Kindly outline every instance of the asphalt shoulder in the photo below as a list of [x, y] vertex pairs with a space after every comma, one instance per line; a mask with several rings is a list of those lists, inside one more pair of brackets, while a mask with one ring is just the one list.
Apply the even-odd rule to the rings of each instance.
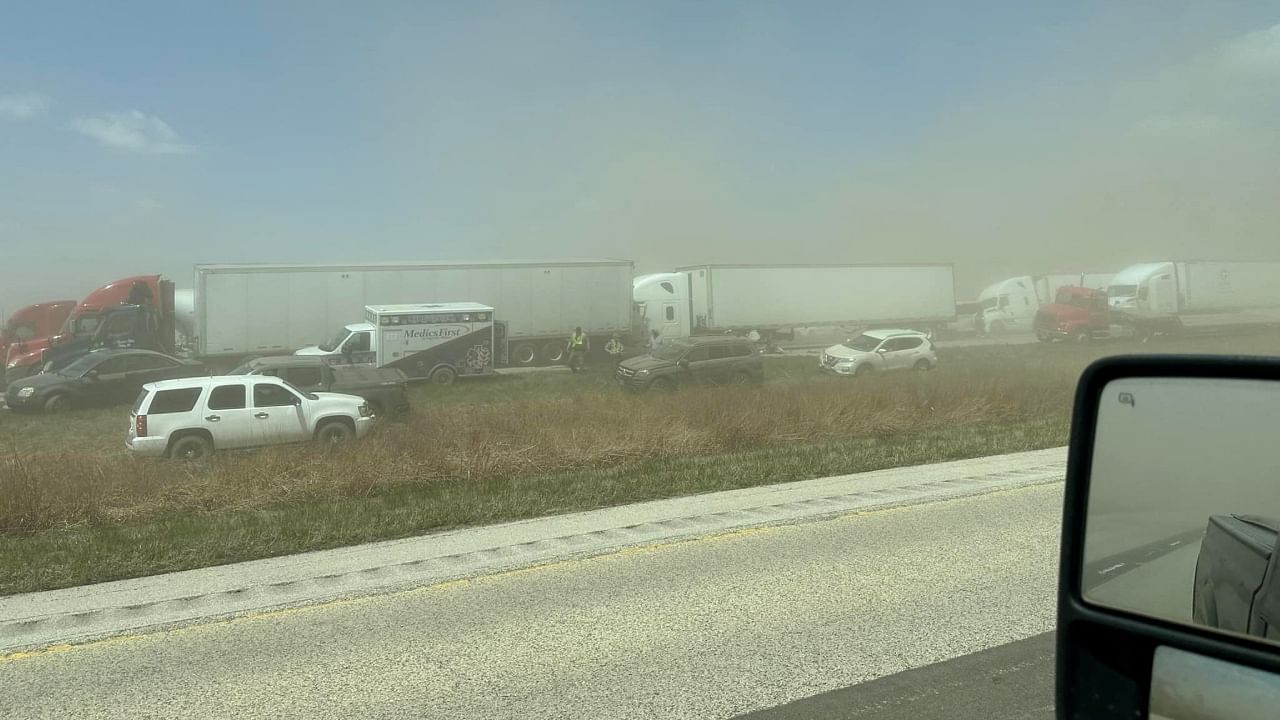
[[1054, 632], [1048, 632], [1011, 643], [919, 668], [898, 673], [779, 706], [739, 716], [736, 720], [956, 720], [974, 720], [1053, 719], [1054, 715]]

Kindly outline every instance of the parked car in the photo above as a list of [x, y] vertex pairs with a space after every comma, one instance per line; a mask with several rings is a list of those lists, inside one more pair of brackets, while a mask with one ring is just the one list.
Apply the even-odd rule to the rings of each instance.
[[367, 401], [375, 416], [403, 416], [410, 412], [407, 377], [401, 370], [394, 368], [380, 368], [365, 364], [344, 364], [331, 358], [319, 356], [272, 356], [250, 359], [231, 371], [228, 375], [255, 375], [280, 377], [299, 390], [315, 392], [332, 392], [361, 396]]
[[88, 352], [59, 370], [21, 378], [10, 384], [5, 395], [6, 403], [11, 410], [29, 412], [59, 412], [67, 409], [128, 403], [137, 396], [143, 385], [160, 380], [208, 375], [208, 371], [203, 364], [147, 350], [122, 350], [102, 349]]
[[899, 329], [881, 329], [867, 331], [842, 343], [829, 347], [820, 354], [819, 366], [822, 371], [843, 375], [863, 376], [873, 372], [908, 369], [929, 370], [936, 367], [938, 360], [935, 345], [927, 334], [918, 331]]
[[699, 384], [741, 384], [764, 381], [764, 362], [752, 342], [744, 338], [734, 337], [693, 337], [686, 339], [669, 341], [651, 353], [624, 360], [618, 364], [615, 375], [619, 384], [626, 388], [646, 390], [651, 389], [670, 390], [682, 385]]
[[311, 393], [294, 387], [282, 379], [268, 376], [216, 376], [165, 381], [147, 384], [137, 396], [131, 415], [125, 447], [139, 455], [198, 459], [218, 450], [312, 441], [335, 443], [361, 437], [367, 433], [374, 421], [372, 412], [363, 398], [339, 393]]

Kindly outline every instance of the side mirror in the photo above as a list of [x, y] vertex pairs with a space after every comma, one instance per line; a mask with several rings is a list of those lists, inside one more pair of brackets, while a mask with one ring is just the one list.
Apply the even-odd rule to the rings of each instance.
[[1270, 717], [1280, 702], [1280, 501], [1280, 457], [1268, 437], [1280, 423], [1280, 359], [1145, 356], [1103, 359], [1086, 369], [1077, 389], [1067, 472], [1059, 572], [1056, 687], [1058, 718], [1182, 717]]
[[96, 369], [91, 369], [85, 372], [83, 377], [88, 380], [96, 381], [99, 377], [99, 371]]
[[877, 353], [883, 354], [888, 352], [888, 348], [884, 347], [878, 347], [876, 350]]
[[688, 368], [690, 365], [690, 361], [683, 358], [677, 361], [677, 365], [682, 368]]

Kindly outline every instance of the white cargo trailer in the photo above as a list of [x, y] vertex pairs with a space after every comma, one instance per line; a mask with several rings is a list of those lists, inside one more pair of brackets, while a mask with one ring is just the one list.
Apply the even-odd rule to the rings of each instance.
[[577, 326], [600, 339], [599, 346], [614, 333], [630, 334], [632, 326], [632, 261], [604, 260], [463, 262], [413, 262], [340, 265], [282, 265], [268, 264], [200, 265], [195, 266], [195, 353], [206, 358], [285, 353], [326, 340], [337, 327], [364, 319], [366, 305], [469, 301], [496, 307], [494, 358], [501, 364], [529, 365], [561, 361], [570, 332]]
[[1134, 323], [1140, 330], [1145, 328], [1155, 332], [1225, 329], [1237, 326], [1280, 324], [1280, 262], [1218, 261], [1177, 261], [1140, 264], [1128, 267], [1116, 274], [1107, 290], [1109, 306], [1116, 312]]
[[833, 326], [848, 328], [888, 325], [932, 330], [955, 319], [954, 273], [951, 264], [930, 265], [842, 265], [820, 266], [778, 265], [706, 265], [680, 268], [675, 272], [644, 276], [636, 279], [634, 296], [649, 329], [657, 329], [664, 338], [685, 337], [692, 334], [759, 331], [763, 333], [787, 332], [795, 328]]

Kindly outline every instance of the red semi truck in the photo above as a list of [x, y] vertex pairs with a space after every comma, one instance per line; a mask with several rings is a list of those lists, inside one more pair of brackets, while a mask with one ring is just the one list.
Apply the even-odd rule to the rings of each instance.
[[1130, 266], [1115, 275], [1106, 291], [1075, 287], [1061, 288], [1053, 304], [1040, 309], [1033, 326], [1041, 341], [1068, 340], [1079, 342], [1100, 339], [1129, 337], [1145, 340], [1157, 335], [1226, 332], [1244, 332], [1280, 327], [1280, 263], [1260, 261], [1190, 261], [1149, 263]]
[[69, 349], [82, 345], [87, 348], [93, 338], [108, 328], [102, 327], [109, 317], [117, 315], [126, 307], [153, 306], [161, 309], [161, 314], [167, 316], [172, 327], [172, 310], [173, 284], [157, 275], [140, 275], [120, 279], [96, 289], [90, 293], [68, 313], [59, 330], [38, 342], [27, 342], [23, 351], [11, 351], [5, 359], [5, 383], [39, 372], [49, 352]]
[[[11, 358], [33, 350], [37, 350], [47, 346], [49, 338], [59, 331], [77, 303], [73, 300], [57, 300], [30, 305], [19, 309], [9, 316], [0, 332], [0, 359], [6, 367]], [[0, 366], [0, 378], [4, 374]]]

